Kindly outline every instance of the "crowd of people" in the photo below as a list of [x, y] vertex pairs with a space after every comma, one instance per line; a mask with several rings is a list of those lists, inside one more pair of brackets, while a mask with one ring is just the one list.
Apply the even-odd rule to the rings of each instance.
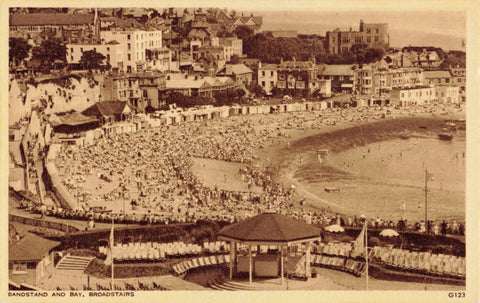
[[[221, 120], [197, 121], [157, 128], [145, 128], [133, 133], [116, 134], [97, 140], [93, 145], [85, 146], [65, 145], [56, 159], [56, 164], [67, 188], [77, 200], [79, 207], [75, 210], [62, 210], [51, 206], [47, 214], [69, 218], [92, 219], [109, 222], [113, 218], [119, 222], [163, 223], [176, 222], [194, 222], [200, 219], [236, 221], [268, 209], [274, 209], [278, 212], [314, 224], [323, 225], [336, 224], [355, 227], [359, 225], [357, 217], [338, 216], [325, 207], [314, 211], [298, 206], [302, 201], [294, 187], [275, 182], [266, 168], [255, 164], [257, 150], [274, 143], [282, 137], [288, 136], [284, 130], [323, 127], [333, 121], [344, 121], [357, 122], [379, 117], [386, 109], [373, 107], [360, 110], [352, 108], [280, 114], [283, 119], [278, 119], [277, 114], [257, 116], [256, 121], [244, 116], [237, 116]], [[194, 171], [193, 157], [241, 163], [242, 167], [237, 172], [249, 188], [254, 185], [262, 188], [261, 192], [247, 191], [242, 192], [206, 186]], [[372, 226], [401, 229], [421, 230], [421, 223], [408, 225], [403, 222], [373, 220]], [[449, 221], [446, 229], [441, 223], [432, 225], [432, 231], [461, 234], [463, 226]], [[118, 204], [127, 204], [128, 211], [116, 209], [110, 212], [94, 212], [95, 205], [102, 205], [107, 210], [112, 210]], [[414, 110], [397, 110], [401, 113], [430, 112], [430, 108], [419, 107]]]

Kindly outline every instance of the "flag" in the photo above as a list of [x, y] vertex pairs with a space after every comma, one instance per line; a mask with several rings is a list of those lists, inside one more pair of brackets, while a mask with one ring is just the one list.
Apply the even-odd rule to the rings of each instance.
[[365, 251], [365, 236], [366, 222], [365, 222], [361, 232], [360, 233], [354, 242], [353, 246], [354, 246], [352, 251], [351, 253], [351, 257], [354, 258], [358, 256], [363, 254]]
[[429, 181], [430, 181], [434, 180], [433, 175], [434, 174], [429, 173], [428, 170], [425, 170], [426, 174], [425, 173], [425, 178], [426, 182]]
[[106, 258], [104, 262], [105, 265], [107, 266], [112, 264], [113, 262], [113, 255], [114, 237], [114, 230], [113, 221], [109, 240], [109, 249], [108, 249]]

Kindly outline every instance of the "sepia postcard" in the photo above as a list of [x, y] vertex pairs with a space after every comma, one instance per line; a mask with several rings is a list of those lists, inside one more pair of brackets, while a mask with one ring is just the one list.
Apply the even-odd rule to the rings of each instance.
[[1, 302], [126, 302], [139, 301], [222, 302], [266, 301], [279, 302], [479, 302], [479, 156], [478, 64], [479, 60], [479, 7], [477, 1], [404, 1], [391, 3], [370, 1], [141, 1], [137, 2], [115, 1], [53, 2], [12, 0], [1, 3], [1, 127], [2, 217], [0, 298]]

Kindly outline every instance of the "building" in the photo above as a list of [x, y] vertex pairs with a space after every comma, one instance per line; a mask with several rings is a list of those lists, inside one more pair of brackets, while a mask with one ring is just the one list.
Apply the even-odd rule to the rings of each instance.
[[115, 122], [128, 120], [132, 117], [132, 112], [130, 108], [126, 102], [120, 101], [102, 101], [96, 103], [88, 108], [82, 112], [83, 115], [96, 118], [100, 120], [101, 124], [106, 124], [110, 122]]
[[314, 91], [313, 83], [316, 78], [315, 63], [308, 61], [292, 61], [281, 62], [277, 67], [277, 72], [278, 78], [276, 87], [282, 90], [284, 95], [307, 97], [311, 96]]
[[198, 49], [198, 54], [196, 54], [193, 58], [194, 60], [203, 59], [207, 61], [210, 65], [214, 67], [218, 70], [223, 68], [225, 66], [226, 60], [225, 55], [224, 48], [219, 46], [203, 46]]
[[35, 14], [10, 14], [9, 19], [9, 27], [10, 37], [34, 38], [43, 33], [50, 32], [54, 38], [61, 38], [65, 41], [72, 43], [76, 43], [87, 39], [94, 40], [98, 40], [98, 36], [100, 29], [100, 23], [97, 15], [91, 14], [73, 14], [51, 13], [37, 13]]
[[180, 93], [186, 96], [208, 96], [213, 97], [214, 91], [220, 91], [235, 88], [236, 86], [235, 82], [228, 77], [205, 77], [198, 75], [194, 75], [182, 74], [176, 73], [178, 74], [170, 74], [166, 75], [166, 87], [167, 93]]
[[9, 276], [9, 280], [20, 285], [24, 284], [28, 286], [39, 286], [41, 281], [54, 266], [53, 250], [60, 244], [60, 242], [52, 241], [41, 237], [31, 233], [26, 233], [28, 234], [18, 240], [12, 240], [9, 244], [9, 263], [8, 268]]
[[123, 52], [126, 56], [126, 61], [124, 64], [124, 68], [128, 73], [131, 72], [146, 70], [149, 65], [146, 60], [157, 60], [155, 56], [154, 57], [150, 56], [147, 59], [147, 49], [153, 51], [162, 48], [162, 30], [147, 31], [145, 30], [132, 29], [130, 30], [123, 30], [119, 31], [115, 30], [111, 31], [101, 31], [101, 38], [105, 41], [116, 41], [124, 47]]
[[459, 88], [460, 101], [465, 102], [466, 102], [466, 69], [464, 68], [457, 67], [455, 68], [450, 68], [450, 72], [452, 76], [452, 85], [458, 86]]
[[134, 74], [125, 74], [107, 75], [105, 78], [102, 92], [103, 100], [117, 100], [127, 102], [130, 107], [135, 109], [138, 111], [143, 112], [147, 106], [158, 108], [163, 104], [163, 97], [166, 86], [165, 79], [165, 75], [154, 73], [138, 73]]
[[245, 86], [249, 86], [252, 81], [252, 74], [253, 74], [252, 70], [243, 64], [226, 64], [226, 66], [217, 72], [217, 76], [224, 76], [232, 78], [235, 82], [240, 83], [241, 83]]
[[436, 86], [435, 87], [435, 93], [436, 101], [439, 103], [459, 103], [461, 100], [460, 93], [460, 89], [458, 86], [448, 85], [438, 85]]
[[317, 65], [317, 79], [324, 80], [331, 80], [331, 90], [334, 92], [353, 93], [354, 77], [354, 65]]
[[229, 62], [231, 60], [232, 56], [236, 55], [237, 57], [241, 57], [243, 54], [243, 41], [240, 39], [233, 37], [222, 38], [216, 37], [212, 37], [211, 42], [212, 46], [221, 47], [223, 48], [225, 61]]
[[391, 105], [407, 106], [418, 105], [431, 104], [436, 101], [436, 92], [435, 87], [429, 86], [419, 86], [414, 88], [395, 88], [390, 91], [390, 96], [389, 100]]
[[448, 85], [452, 84], [453, 81], [452, 76], [448, 70], [445, 70], [441, 71], [425, 71], [423, 72], [425, 84], [440, 85]]
[[266, 95], [271, 95], [273, 94], [273, 90], [277, 85], [277, 81], [278, 77], [277, 72], [277, 65], [275, 64], [267, 64], [263, 65], [259, 68], [257, 73], [258, 81], [257, 83], [262, 87], [263, 91]]
[[348, 31], [340, 31], [338, 28], [333, 31], [327, 31], [326, 36], [327, 48], [330, 53], [339, 54], [349, 51], [354, 44], [365, 44], [371, 47], [376, 45], [383, 46], [388, 46], [389, 44], [388, 23], [364, 23], [362, 19], [360, 21], [359, 31], [352, 31], [352, 28]]
[[438, 69], [443, 61], [439, 55], [441, 48], [429, 47], [404, 47], [401, 52], [403, 61], [406, 62], [411, 62], [412, 66], [416, 67], [420, 67], [426, 70], [434, 69]]
[[109, 64], [112, 68], [121, 71], [123, 71], [126, 60], [124, 52], [124, 47], [118, 42], [113, 40], [108, 42], [104, 44], [87, 44], [83, 43], [77, 44], [67, 44], [66, 47], [67, 53], [66, 57], [69, 64], [79, 64], [84, 52], [90, 51], [94, 51], [101, 54], [105, 56], [105, 64]]
[[234, 29], [240, 26], [245, 26], [253, 30], [254, 34], [255, 33], [259, 32], [262, 26], [263, 22], [263, 17], [261, 16], [253, 16], [253, 14], [249, 17], [245, 17], [243, 16], [234, 18], [233, 24], [232, 25], [233, 29]]
[[373, 64], [355, 70], [354, 83], [354, 92], [357, 97], [366, 97], [372, 100], [371, 104], [381, 104], [388, 103], [388, 99], [390, 95], [390, 90], [397, 88], [411, 88], [425, 84], [423, 83], [423, 77], [422, 68], [407, 68], [389, 69], [384, 66]]

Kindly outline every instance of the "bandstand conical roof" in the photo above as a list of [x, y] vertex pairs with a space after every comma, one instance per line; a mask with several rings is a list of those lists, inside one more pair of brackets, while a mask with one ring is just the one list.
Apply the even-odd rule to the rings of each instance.
[[218, 236], [243, 241], [268, 242], [286, 242], [310, 239], [311, 238], [319, 238], [321, 234], [321, 230], [314, 226], [298, 220], [276, 213], [262, 213], [262, 214], [243, 220], [243, 221], [226, 226], [219, 231]]

